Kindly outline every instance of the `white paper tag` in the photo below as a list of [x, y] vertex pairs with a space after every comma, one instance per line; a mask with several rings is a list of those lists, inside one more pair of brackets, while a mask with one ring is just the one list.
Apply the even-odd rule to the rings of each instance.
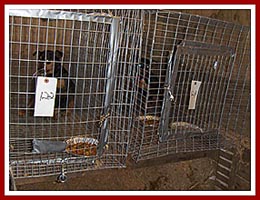
[[196, 81], [192, 80], [190, 94], [189, 108], [187, 109], [195, 109], [195, 108], [197, 97], [201, 83], [201, 81]]
[[43, 77], [38, 77], [37, 79], [36, 92], [35, 99], [35, 103], [34, 116], [39, 116], [52, 117], [54, 113], [55, 99], [56, 94], [57, 78]]

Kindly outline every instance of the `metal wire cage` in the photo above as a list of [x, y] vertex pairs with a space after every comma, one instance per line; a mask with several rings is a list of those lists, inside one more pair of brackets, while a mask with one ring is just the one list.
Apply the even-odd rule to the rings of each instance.
[[248, 137], [250, 130], [242, 127], [250, 127], [250, 28], [235, 24], [205, 17], [168, 10], [151, 11], [147, 10], [144, 15], [144, 26], [142, 48], [142, 53], [139, 65], [139, 82], [136, 97], [133, 127], [131, 138], [131, 151], [133, 159], [137, 161], [154, 158], [180, 152], [192, 152], [219, 149], [227, 144], [227, 135], [241, 138], [243, 132], [237, 131], [243, 129]]
[[[94, 12], [89, 11], [88, 13], [56, 10], [38, 10], [9, 10], [9, 85], [10, 113], [9, 124], [9, 162], [15, 178], [34, 177], [61, 173], [61, 181], [65, 180], [65, 173], [93, 169], [125, 167], [125, 164], [129, 142], [134, 88], [129, 86], [134, 84], [133, 69], [132, 65], [137, 58], [136, 49], [140, 48], [141, 26], [141, 13], [137, 11], [127, 11], [121, 17], [116, 17], [108, 13]], [[54, 110], [54, 117], [34, 117], [35, 86], [40, 76], [47, 78], [55, 77], [58, 79]], [[48, 65], [56, 66], [50, 71]], [[39, 71], [39, 66], [43, 67]]]

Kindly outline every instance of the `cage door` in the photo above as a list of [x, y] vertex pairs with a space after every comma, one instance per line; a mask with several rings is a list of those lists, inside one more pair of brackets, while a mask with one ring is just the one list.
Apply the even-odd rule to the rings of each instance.
[[229, 83], [233, 67], [234, 54], [232, 49], [226, 46], [220, 46], [196, 42], [186, 41], [177, 46], [176, 50], [173, 51], [168, 65], [164, 93], [164, 98], [159, 128], [159, 138], [161, 142], [166, 141], [170, 136], [179, 137], [184, 137], [190, 134], [198, 134], [214, 132], [218, 131], [221, 120]]
[[[30, 163], [45, 160], [50, 160], [54, 163], [64, 158], [68, 161], [75, 159], [91, 160], [93, 156], [88, 156], [82, 151], [76, 155], [67, 149], [69, 140], [79, 144], [85, 142], [87, 137], [98, 141], [98, 154], [101, 155], [107, 142], [109, 117], [111, 113], [111, 101], [114, 95], [114, 91], [119, 35], [119, 18], [98, 13], [84, 14], [72, 12], [34, 9], [29, 10], [13, 9], [9, 11], [9, 64], [9, 86], [10, 110], [9, 129], [10, 151], [10, 157], [14, 163], [21, 161]], [[43, 76], [57, 79], [56, 94], [54, 108], [57, 116], [33, 116], [35, 100], [35, 83], [38, 77]], [[35, 148], [36, 141], [44, 141], [41, 150]], [[56, 144], [57, 141], [61, 145], [61, 149], [58, 145], [52, 145], [50, 149], [48, 144]]]

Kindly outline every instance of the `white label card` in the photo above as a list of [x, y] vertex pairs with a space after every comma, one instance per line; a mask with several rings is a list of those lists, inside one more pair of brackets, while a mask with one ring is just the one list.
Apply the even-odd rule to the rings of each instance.
[[57, 78], [45, 77], [38, 77], [37, 79], [36, 90], [35, 101], [34, 116], [52, 117], [54, 113], [55, 100], [56, 94]]
[[189, 108], [187, 109], [195, 109], [195, 108], [197, 97], [201, 83], [201, 81], [198, 81], [192, 80], [190, 94]]

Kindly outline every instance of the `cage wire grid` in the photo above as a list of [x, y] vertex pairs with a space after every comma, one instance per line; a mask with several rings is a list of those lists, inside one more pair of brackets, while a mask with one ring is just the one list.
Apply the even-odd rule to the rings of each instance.
[[[143, 16], [143, 24], [142, 51], [139, 60], [139, 65], [144, 63], [148, 66], [152, 62], [151, 70], [148, 74], [147, 79], [150, 94], [141, 88], [137, 89], [137, 97], [135, 97], [135, 125], [140, 122], [142, 125], [132, 132], [130, 150], [133, 154], [133, 158], [138, 162], [139, 150], [142, 154], [141, 146], [148, 152], [148, 148], [140, 145], [146, 138], [150, 147], [154, 147], [153, 152], [155, 159], [158, 155], [163, 156], [171, 153], [217, 149], [221, 147], [229, 147], [234, 144], [239, 147], [243, 146], [250, 147], [250, 46], [250, 28], [232, 23], [204, 17], [192, 15], [170, 10], [142, 10]], [[185, 109], [185, 102], [188, 102], [190, 84], [184, 79], [190, 79], [194, 78], [203, 79], [208, 86], [202, 89], [204, 96], [204, 101], [207, 101], [206, 95], [214, 94], [215, 91], [219, 96], [219, 105], [210, 97], [211, 101], [196, 111], [195, 117], [202, 118], [195, 120], [200, 126], [188, 126], [186, 125], [190, 123], [181, 123], [172, 124], [174, 128], [184, 129], [181, 134], [175, 134], [171, 133], [175, 138], [170, 139], [175, 146], [173, 150], [168, 150], [168, 146], [164, 146], [166, 150], [162, 153], [157, 153], [161, 147], [156, 134], [162, 103], [163, 89], [165, 85], [165, 77], [167, 65], [170, 60], [170, 54], [173, 49], [171, 45], [175, 46], [179, 45], [183, 41], [193, 41], [199, 45], [205, 45], [204, 51], [210, 51], [209, 55], [197, 55], [197, 59], [201, 63], [193, 74], [189, 73], [188, 70], [195, 70], [186, 67], [189, 65], [181, 65], [177, 72], [178, 84], [175, 89], [180, 91], [178, 95], [182, 102], [178, 107], [174, 107], [178, 114], [175, 120], [186, 118], [191, 123], [195, 119], [191, 119], [180, 109]], [[231, 57], [235, 55], [235, 59], [230, 61], [235, 66], [228, 68], [225, 66], [219, 74], [215, 73], [210, 73], [201, 65], [209, 65], [210, 61], [212, 67], [223, 66], [229, 61], [228, 58], [219, 56], [219, 46], [229, 52]], [[103, 12], [121, 16], [129, 10], [102, 10]], [[185, 62], [185, 56], [192, 66], [194, 64], [196, 55], [183, 55]], [[210, 129], [207, 134], [201, 135], [201, 126]], [[218, 86], [213, 89], [209, 86], [216, 80]], [[203, 114], [205, 108], [214, 114]], [[76, 12], [91, 12], [88, 10], [76, 10]], [[151, 134], [152, 127], [155, 126], [155, 133]], [[145, 118], [149, 127], [143, 125]], [[226, 87], [229, 89], [226, 92], [220, 91]], [[209, 48], [215, 48], [216, 52], [212, 52]], [[142, 159], [151, 158], [148, 156]], [[202, 121], [210, 121], [210, 123]]]
[[[35, 16], [14, 14], [9, 16], [10, 38], [9, 44], [10, 68], [9, 82], [10, 88], [9, 96], [10, 100], [10, 121], [9, 125], [10, 151], [9, 155], [14, 177], [19, 178], [57, 174], [64, 170], [68, 172], [106, 168], [125, 167], [129, 139], [133, 102], [132, 95], [135, 88], [129, 86], [134, 85], [133, 69], [132, 65], [135, 61], [137, 56], [136, 51], [140, 46], [141, 27], [140, 12], [127, 11], [121, 18], [117, 32], [111, 34], [114, 16], [100, 12], [81, 14], [74, 12], [44, 10], [39, 16]], [[67, 77], [62, 74], [58, 78], [70, 81], [76, 86], [73, 92], [68, 89], [57, 92], [57, 97], [61, 103], [62, 96], [73, 97], [73, 105], [69, 106], [67, 101], [65, 109], [58, 106], [54, 109], [57, 114], [56, 118], [40, 117], [33, 117], [33, 107], [28, 107], [29, 100], [34, 97], [35, 92], [33, 87], [35, 79], [34, 75], [40, 62], [33, 54], [47, 49], [54, 51], [58, 50], [65, 53], [61, 60], [54, 60], [55, 63], [61, 64], [68, 73]], [[73, 155], [63, 152], [33, 153], [32, 140], [37, 139], [49, 141], [65, 141], [74, 137], [85, 137], [97, 139], [103, 146], [102, 156], [81, 156]], [[114, 79], [111, 82], [111, 72], [114, 70]], [[114, 50], [110, 48], [117, 43], [118, 46]], [[78, 16], [82, 16], [87, 20], [79, 20]], [[115, 41], [111, 44], [111, 37], [115, 37]], [[111, 62], [114, 69], [111, 70]], [[112, 83], [109, 87], [108, 81]], [[54, 14], [54, 18], [49, 16]], [[70, 116], [67, 111], [71, 112]]]
[[[207, 151], [222, 148], [229, 148], [235, 145], [241, 147], [241, 142], [250, 147], [250, 66], [250, 28], [232, 23], [195, 15], [168, 10], [159, 10], [157, 11], [145, 12], [144, 19], [142, 50], [140, 69], [141, 84], [137, 92], [136, 103], [133, 120], [133, 130], [131, 136], [131, 153], [134, 161], [144, 160], [181, 152]], [[198, 91], [194, 109], [189, 109], [191, 94], [192, 81], [199, 81], [201, 85]]]

